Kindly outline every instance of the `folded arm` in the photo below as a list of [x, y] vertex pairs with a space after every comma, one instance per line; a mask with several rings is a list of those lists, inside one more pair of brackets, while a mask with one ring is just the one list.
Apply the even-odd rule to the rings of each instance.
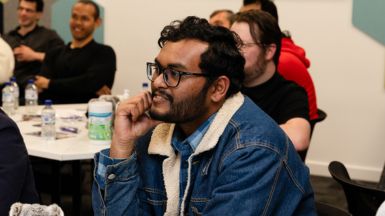
[[310, 124], [307, 119], [296, 117], [298, 118], [294, 118], [290, 119], [285, 123], [280, 125], [280, 126], [288, 136], [294, 145], [294, 146], [297, 151], [301, 151], [306, 149], [309, 147], [310, 141], [310, 135], [311, 131]]

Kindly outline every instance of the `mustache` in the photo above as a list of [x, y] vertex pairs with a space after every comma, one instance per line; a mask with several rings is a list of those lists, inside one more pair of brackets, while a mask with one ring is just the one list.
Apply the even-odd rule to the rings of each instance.
[[151, 95], [152, 97], [152, 98], [156, 96], [160, 96], [165, 98], [171, 102], [172, 104], [173, 100], [173, 97], [165, 91], [163, 90], [157, 90], [153, 91]]

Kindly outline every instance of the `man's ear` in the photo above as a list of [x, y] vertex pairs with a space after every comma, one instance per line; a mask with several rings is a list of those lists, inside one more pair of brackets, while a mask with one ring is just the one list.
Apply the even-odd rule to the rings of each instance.
[[40, 21], [43, 15], [42, 12], [37, 12], [37, 22]]
[[96, 19], [95, 22], [96, 28], [98, 28], [102, 23], [102, 19], [100, 18]]
[[267, 45], [265, 49], [266, 49], [265, 54], [265, 59], [268, 60], [272, 60], [276, 52], [277, 47], [276, 44], [269, 44], [271, 45]]
[[210, 97], [212, 101], [216, 103], [221, 101], [225, 99], [230, 85], [230, 81], [228, 77], [226, 76], [219, 76], [212, 84], [210, 88], [211, 97], [210, 95]]

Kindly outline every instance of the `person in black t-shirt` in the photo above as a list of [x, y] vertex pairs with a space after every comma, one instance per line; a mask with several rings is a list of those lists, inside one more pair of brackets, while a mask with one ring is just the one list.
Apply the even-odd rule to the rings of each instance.
[[266, 12], [254, 10], [236, 14], [231, 29], [238, 34], [243, 42], [242, 51], [246, 60], [245, 67], [245, 79], [242, 92], [248, 96], [281, 126], [293, 143], [297, 151], [300, 151], [308, 148], [310, 140], [310, 134], [309, 109], [307, 95], [303, 88], [290, 81], [285, 80], [277, 71], [277, 68], [281, 45], [281, 31], [275, 18]]
[[15, 56], [16, 64], [15, 63], [14, 75], [20, 88], [21, 98], [24, 96], [24, 88], [27, 84], [28, 80], [32, 78], [39, 73], [46, 53], [49, 50], [56, 47], [64, 46], [64, 42], [55, 31], [38, 25], [39, 20], [43, 14], [44, 4], [43, 0], [19, 0], [17, 12], [18, 18], [18, 26], [3, 36], [3, 38], [11, 47]]
[[85, 103], [92, 99], [104, 94], [111, 94], [111, 89], [113, 84], [116, 68], [116, 57], [112, 48], [108, 46], [100, 44], [94, 41], [93, 36], [94, 31], [101, 23], [99, 16], [99, 9], [96, 3], [92, 1], [81, 0], [74, 4], [70, 21], [70, 27], [72, 35], [72, 41], [65, 47], [53, 50], [48, 53], [43, 63], [41, 73], [36, 78], [35, 83], [40, 92], [39, 97], [40, 101], [47, 99], [52, 99], [54, 103]]

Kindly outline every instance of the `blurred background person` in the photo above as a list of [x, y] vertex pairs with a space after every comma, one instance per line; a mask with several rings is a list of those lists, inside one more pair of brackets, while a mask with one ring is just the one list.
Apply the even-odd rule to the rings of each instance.
[[277, 67], [281, 46], [281, 31], [275, 18], [268, 13], [263, 11], [252, 10], [236, 14], [234, 20], [234, 22], [230, 29], [238, 34], [243, 43], [241, 50], [244, 56], [246, 61], [244, 70], [245, 74], [245, 79], [243, 86], [242, 93], [248, 96], [264, 111], [272, 118], [276, 121], [292, 141], [297, 151], [300, 151], [308, 148], [310, 141], [310, 129], [309, 110], [307, 96], [305, 90], [293, 82], [285, 79], [277, 72]]
[[231, 10], [223, 9], [221, 10], [217, 10], [215, 11], [210, 15], [209, 22], [211, 25], [220, 26], [227, 28], [230, 28], [231, 24], [231, 18], [234, 14]]
[[[310, 60], [306, 56], [305, 50], [294, 42], [289, 31], [282, 31], [281, 51], [278, 64], [278, 72], [286, 79], [294, 82], [300, 86], [304, 88], [307, 94], [309, 106], [309, 116], [310, 120], [314, 120], [318, 118], [318, 109], [316, 93], [314, 83], [308, 69], [310, 66]], [[270, 13], [277, 21], [279, 21], [277, 8], [274, 2], [270, 0], [244, 0], [243, 5], [239, 11], [256, 10], [261, 10]]]
[[38, 23], [43, 14], [44, 4], [43, 0], [19, 0], [19, 3], [17, 11], [19, 25], [4, 36], [4, 40], [10, 45], [14, 53], [16, 61], [14, 75], [20, 88], [21, 98], [23, 98], [24, 92], [24, 88], [27, 84], [28, 80], [32, 78], [40, 72], [43, 60], [47, 51], [52, 48], [65, 45], [63, 41], [54, 30], [48, 29], [42, 26], [39, 26]]
[[40, 90], [39, 98], [42, 102], [45, 99], [52, 99], [54, 103], [86, 103], [91, 99], [104, 94], [111, 94], [111, 90], [114, 80], [116, 68], [116, 58], [114, 50], [109, 46], [97, 43], [94, 39], [94, 30], [101, 25], [100, 12], [99, 7], [95, 2], [86, 0], [80, 0], [74, 4], [69, 24], [72, 36], [72, 41], [66, 46], [55, 49], [48, 52], [44, 61], [40, 74], [36, 76], [35, 84]]

